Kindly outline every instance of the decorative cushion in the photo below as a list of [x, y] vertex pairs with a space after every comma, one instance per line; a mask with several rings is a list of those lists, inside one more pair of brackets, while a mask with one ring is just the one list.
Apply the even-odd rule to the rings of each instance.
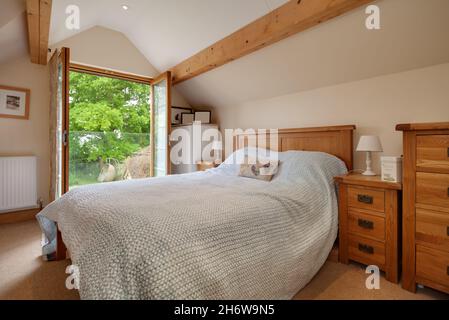
[[249, 157], [245, 157], [245, 161], [240, 166], [239, 176], [255, 179], [266, 181], [271, 181], [276, 174], [278, 170], [279, 165], [279, 161], [268, 160], [264, 160], [260, 161]]

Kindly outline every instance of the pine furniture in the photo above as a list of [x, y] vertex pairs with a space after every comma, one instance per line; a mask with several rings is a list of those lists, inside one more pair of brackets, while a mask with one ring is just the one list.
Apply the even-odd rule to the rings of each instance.
[[403, 275], [402, 284], [404, 289], [415, 292], [417, 283], [426, 286], [449, 293], [449, 122], [439, 123], [399, 124], [396, 129], [403, 132], [404, 161], [403, 174], [403, 262], [402, 271]]
[[386, 272], [386, 279], [397, 284], [399, 280], [399, 242], [401, 214], [400, 206], [401, 192], [402, 187], [401, 183], [383, 182], [379, 176], [367, 176], [357, 173], [352, 173], [334, 178], [338, 184], [339, 196], [339, 259], [341, 263], [348, 264], [350, 260], [369, 265], [375, 265]]

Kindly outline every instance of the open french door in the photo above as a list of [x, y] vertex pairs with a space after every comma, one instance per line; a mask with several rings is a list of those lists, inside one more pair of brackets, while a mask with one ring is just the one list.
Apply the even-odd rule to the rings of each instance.
[[[69, 191], [70, 186], [69, 175], [70, 148], [69, 143], [70, 104], [69, 87], [71, 66], [70, 61], [70, 48], [62, 48], [52, 59], [53, 94], [52, 111], [52, 121], [54, 128], [52, 128], [52, 137], [54, 141], [52, 151], [52, 200], [59, 198], [62, 195]], [[151, 87], [150, 139], [151, 147], [150, 145], [151, 154], [149, 158], [150, 166], [150, 175], [155, 177], [169, 175], [171, 171], [169, 136], [171, 132], [171, 91], [172, 81], [170, 72], [167, 72], [148, 82]]]
[[[50, 201], [56, 200], [68, 191], [68, 144], [67, 135], [68, 119], [69, 91], [69, 71], [70, 49], [63, 48], [55, 53], [51, 59], [49, 64], [51, 85], [50, 125], [50, 147], [51, 151], [50, 162], [51, 170], [50, 193]], [[57, 229], [56, 254], [56, 260], [62, 260], [66, 258], [66, 249], [59, 229]]]
[[69, 71], [70, 49], [63, 48], [55, 53], [49, 62], [50, 68], [51, 90], [50, 125], [51, 171], [51, 177], [50, 200], [52, 201], [59, 198], [68, 191], [68, 173], [66, 163], [68, 162], [67, 133], [68, 116], [69, 90]]
[[171, 72], [166, 72], [154, 79], [152, 83], [151, 114], [151, 134], [152, 156], [152, 176], [157, 177], [171, 174], [170, 148], [169, 143], [169, 136], [171, 132], [171, 89], [172, 83]]

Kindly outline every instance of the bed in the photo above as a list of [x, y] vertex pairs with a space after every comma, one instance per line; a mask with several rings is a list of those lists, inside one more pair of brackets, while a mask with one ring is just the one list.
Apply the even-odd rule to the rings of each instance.
[[[268, 149], [275, 149], [269, 155], [278, 155], [281, 164], [275, 178], [270, 182], [238, 177], [238, 166], [227, 161], [219, 167], [205, 172], [158, 178], [100, 184], [75, 189], [45, 208], [37, 217], [49, 237], [55, 237], [45, 227], [50, 220], [56, 222], [60, 231], [59, 248], [65, 245], [70, 252], [73, 264], [79, 268], [81, 299], [290, 299], [313, 278], [325, 262], [337, 236], [338, 214], [336, 194], [333, 178], [352, 169], [352, 137], [354, 126], [334, 127], [280, 130], [275, 145], [263, 145]], [[241, 134], [236, 137], [236, 154], [245, 155], [259, 149], [246, 146], [252, 134]]]

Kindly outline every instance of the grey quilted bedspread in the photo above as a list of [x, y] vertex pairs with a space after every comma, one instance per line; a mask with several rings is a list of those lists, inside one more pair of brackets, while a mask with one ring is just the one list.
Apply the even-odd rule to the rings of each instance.
[[159, 178], [101, 184], [76, 188], [45, 208], [38, 218], [42, 221], [48, 219], [58, 223], [74, 264], [80, 269], [80, 295], [82, 299], [290, 299], [311, 280], [325, 262], [337, 235], [337, 203], [333, 177], [347, 172], [343, 162], [334, 157], [321, 153], [287, 152], [280, 155], [280, 171], [271, 183], [238, 177], [233, 165], [225, 165], [205, 172]]

